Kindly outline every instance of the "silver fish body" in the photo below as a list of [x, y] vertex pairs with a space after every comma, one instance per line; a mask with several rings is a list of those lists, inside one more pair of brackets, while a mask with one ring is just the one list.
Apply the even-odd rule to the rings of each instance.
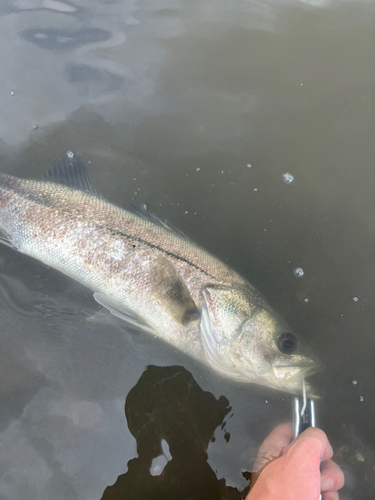
[[23, 253], [35, 258], [73, 278], [92, 290], [97, 301], [117, 315], [164, 340], [189, 355], [209, 365], [222, 375], [238, 380], [262, 384], [290, 392], [298, 391], [301, 379], [317, 370], [317, 365], [306, 348], [283, 320], [264, 300], [253, 286], [237, 273], [184, 236], [152, 219], [113, 205], [97, 194], [88, 179], [84, 166], [77, 160], [65, 160], [57, 168], [60, 175], [67, 166], [82, 179], [76, 188], [55, 176], [42, 180], [25, 180], [0, 173], [0, 233], [2, 241]]

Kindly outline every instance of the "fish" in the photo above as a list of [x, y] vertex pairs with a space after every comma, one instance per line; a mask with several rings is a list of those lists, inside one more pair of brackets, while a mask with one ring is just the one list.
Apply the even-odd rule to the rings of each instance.
[[139, 330], [158, 338], [210, 367], [219, 375], [240, 382], [253, 383], [292, 393], [300, 392], [301, 380], [320, 370], [320, 365], [306, 344], [268, 303], [257, 289], [238, 273], [195, 243], [180, 231], [145, 210], [127, 205], [120, 207], [107, 200], [91, 182], [86, 166], [77, 154], [69, 151], [60, 161], [50, 167], [40, 180], [23, 179], [4, 173], [0, 173], [0, 242], [34, 258], [74, 279], [91, 290], [96, 301], [113, 314]]

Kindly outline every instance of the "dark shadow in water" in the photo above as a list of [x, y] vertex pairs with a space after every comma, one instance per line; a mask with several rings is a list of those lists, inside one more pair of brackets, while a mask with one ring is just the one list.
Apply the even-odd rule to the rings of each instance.
[[[179, 366], [161, 367], [149, 366], [128, 395], [125, 404], [125, 414], [130, 432], [136, 438], [138, 457], [128, 461], [128, 472], [119, 476], [115, 484], [105, 489], [102, 500], [147, 500], [169, 499], [178, 500], [209, 500], [226, 499], [235, 500], [243, 498], [244, 493], [227, 486], [224, 479], [218, 479], [207, 462], [207, 448], [216, 428], [221, 425], [225, 417], [231, 409], [228, 400], [222, 395], [218, 400], [209, 392], [202, 390], [187, 370]], [[158, 475], [151, 475], [156, 457], [163, 458], [166, 465], [162, 471], [158, 471]], [[167, 444], [170, 453], [163, 451], [162, 439]]]
[[[120, 76], [103, 69], [95, 68], [89, 65], [68, 63], [64, 71], [65, 76], [68, 82], [74, 86], [77, 90], [78, 95], [83, 96], [99, 96], [107, 92], [115, 92], [121, 89], [125, 86], [125, 79]], [[130, 81], [127, 85], [131, 85]]]

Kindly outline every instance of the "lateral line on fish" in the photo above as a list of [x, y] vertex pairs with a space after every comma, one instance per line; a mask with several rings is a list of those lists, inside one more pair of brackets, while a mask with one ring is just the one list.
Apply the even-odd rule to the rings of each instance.
[[129, 240], [134, 240], [147, 246], [154, 249], [158, 250], [164, 253], [169, 256], [174, 257], [175, 259], [186, 263], [213, 279], [216, 278], [210, 274], [206, 271], [200, 267], [186, 259], [177, 255], [176, 254], [165, 249], [157, 245], [150, 243], [143, 239], [135, 236], [129, 235], [118, 230], [114, 230], [110, 228], [102, 226], [96, 226], [102, 229], [107, 229], [111, 234], [121, 236]]
[[[193, 267], [213, 279], [217, 279], [206, 271], [197, 265], [184, 258], [179, 256], [174, 253], [167, 250], [157, 245], [148, 242], [142, 238], [124, 233], [121, 231], [109, 228], [110, 227], [94, 224], [99, 229], [106, 230], [110, 232], [111, 234], [120, 236], [125, 238], [129, 240], [134, 240], [145, 245], [150, 248], [153, 248], [162, 252], [169, 256], [170, 256]], [[33, 193], [27, 193], [29, 200], [40, 206], [52, 206], [46, 202], [46, 196], [44, 195], [42, 200], [37, 196], [33, 196]], [[138, 214], [133, 216], [141, 218]]]

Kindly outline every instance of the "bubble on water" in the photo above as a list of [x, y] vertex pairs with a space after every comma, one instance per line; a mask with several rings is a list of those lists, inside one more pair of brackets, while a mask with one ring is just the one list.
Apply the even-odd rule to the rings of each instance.
[[183, 213], [187, 214], [190, 212], [186, 211]]
[[70, 150], [66, 152], [66, 156], [70, 159], [73, 159], [75, 155], [73, 151]]
[[265, 403], [268, 404], [268, 400], [265, 400]]
[[287, 183], [292, 183], [294, 180], [294, 176], [292, 174], [288, 173], [284, 173], [283, 176], [284, 181]]
[[353, 385], [357, 385], [358, 381], [357, 383], [357, 380], [353, 380], [352, 383]]
[[250, 164], [251, 163], [247, 164], [247, 168], [251, 168], [253, 166]]
[[10, 93], [11, 96], [14, 96], [15, 95], [15, 91], [11, 90]]
[[360, 396], [359, 399], [360, 402], [364, 402], [364, 397], [362, 396]]
[[254, 325], [251, 323], [246, 323], [244, 327], [244, 330], [250, 333], [252, 333], [254, 330]]
[[300, 277], [304, 276], [304, 272], [302, 268], [300, 267], [298, 267], [294, 269], [293, 272], [296, 277]]
[[356, 296], [351, 299], [355, 302], [359, 302], [357, 301], [359, 300], [357, 296]]
[[253, 191], [257, 192], [259, 190], [256, 188], [255, 187]]
[[34, 125], [33, 128], [35, 130], [38, 128], [37, 125]]
[[306, 296], [304, 299], [305, 304], [306, 303], [310, 302], [309, 301], [309, 300]]

